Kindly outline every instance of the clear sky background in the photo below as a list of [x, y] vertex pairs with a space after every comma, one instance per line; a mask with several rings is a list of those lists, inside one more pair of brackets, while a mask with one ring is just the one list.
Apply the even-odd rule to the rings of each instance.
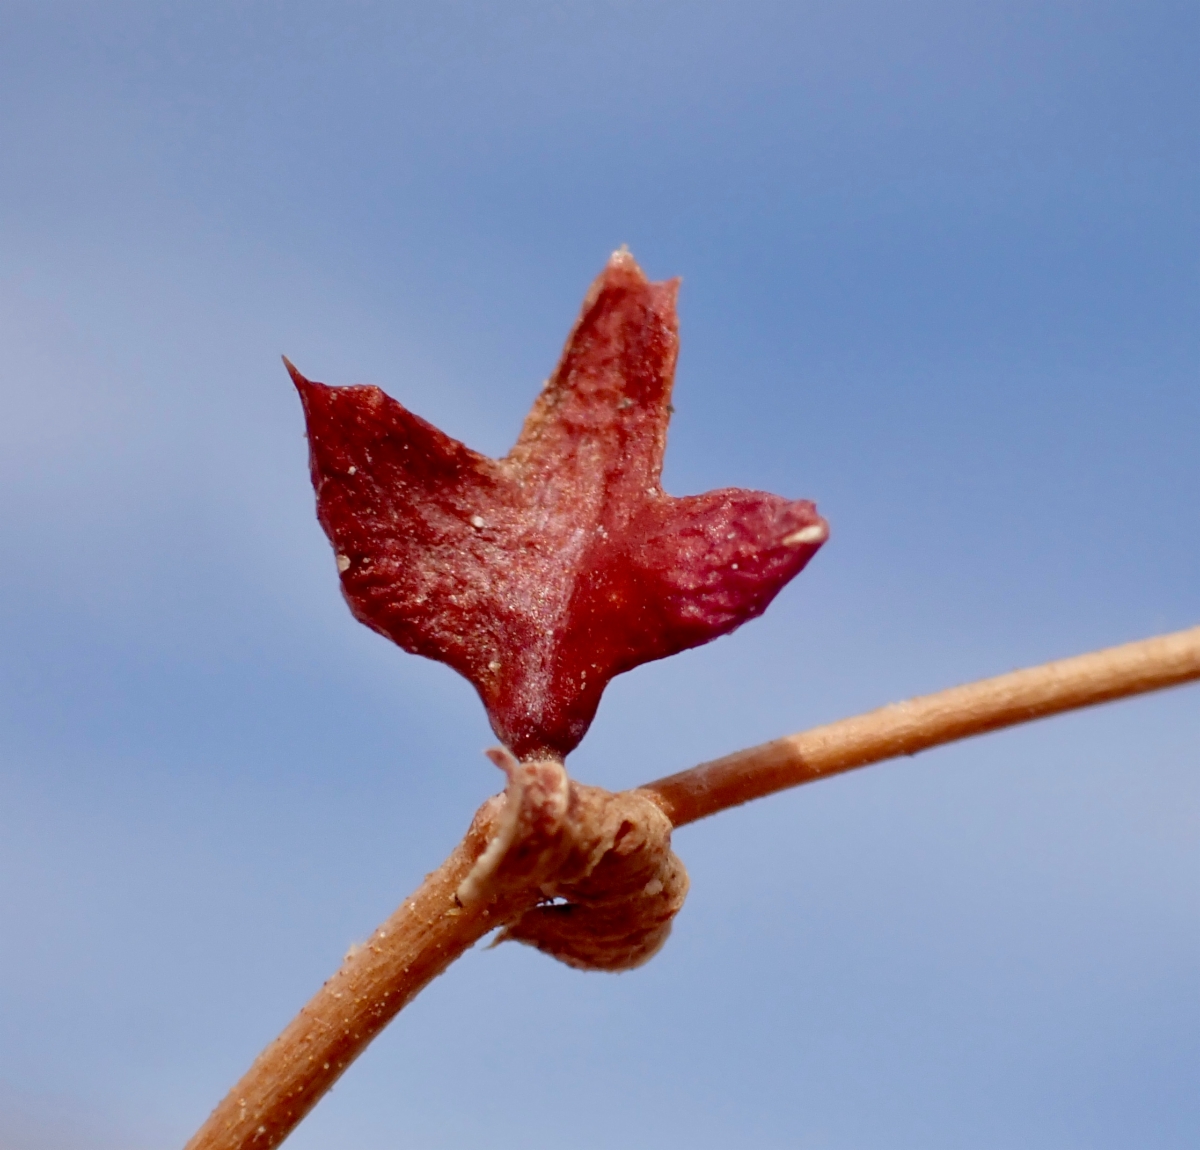
[[[261, 1048], [451, 846], [500, 778], [479, 752], [493, 741], [473, 690], [446, 668], [408, 656], [351, 620], [313, 510], [299, 407], [278, 356], [325, 383], [373, 382], [477, 449], [503, 455], [555, 359], [589, 281], [623, 241], [654, 279], [682, 274], [682, 350], [665, 482], [675, 495], [739, 484], [817, 500], [833, 539], [762, 620], [715, 644], [619, 678], [571, 767], [586, 782], [628, 786], [754, 742], [943, 686], [1200, 622], [1200, 9], [1192, 2], [806, 2], [84, 3], [0, 3], [0, 1145], [6, 1150], [156, 1150], [181, 1144]], [[295, 1150], [483, 1147], [1129, 1150], [1200, 1145], [1200, 693], [1194, 687], [990, 737], [795, 791], [679, 832], [694, 888], [666, 950], [643, 971], [584, 976], [518, 946], [472, 952], [393, 1025], [293, 1137]]]

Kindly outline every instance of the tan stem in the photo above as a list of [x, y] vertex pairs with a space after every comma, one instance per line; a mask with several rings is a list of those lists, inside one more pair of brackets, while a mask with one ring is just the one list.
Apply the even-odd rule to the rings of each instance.
[[[462, 904], [456, 896], [495, 833], [502, 803], [497, 798], [486, 803], [457, 849], [361, 948], [356, 949], [281, 1035], [263, 1053], [188, 1144], [186, 1150], [267, 1150], [278, 1145], [403, 1006], [492, 928], [519, 920], [542, 901], [554, 878], [536, 869], [494, 890], [490, 899]], [[653, 804], [677, 827], [756, 798], [845, 771], [1046, 716], [1200, 679], [1200, 627], [961, 686], [750, 748], [608, 799], [636, 810]], [[576, 795], [594, 794], [590, 801], [604, 808], [604, 795], [597, 788], [576, 788]], [[522, 842], [513, 849], [517, 864], [522, 861]], [[588, 873], [599, 877], [605, 870], [598, 865]]]
[[1076, 709], [1173, 686], [1200, 679], [1200, 626], [1190, 629], [1031, 668], [928, 695], [749, 748], [656, 781], [640, 788], [659, 804], [676, 827], [784, 789], [987, 732]]
[[186, 1150], [266, 1150], [279, 1145], [402, 1007], [480, 938], [533, 903], [535, 898], [463, 908], [454, 895], [486, 845], [490, 820], [477, 818], [464, 840], [365, 944], [352, 950], [337, 973], [328, 980], [286, 1029], [268, 1046], [187, 1145]]

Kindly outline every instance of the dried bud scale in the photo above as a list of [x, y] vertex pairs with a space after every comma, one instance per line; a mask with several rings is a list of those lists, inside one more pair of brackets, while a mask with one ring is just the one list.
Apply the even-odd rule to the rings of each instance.
[[616, 972], [632, 969], [650, 960], [664, 945], [690, 886], [686, 869], [671, 848], [671, 821], [653, 799], [638, 790], [615, 793], [573, 782], [559, 759], [518, 761], [499, 747], [487, 753], [508, 777], [505, 793], [497, 808], [483, 808], [493, 824], [486, 848], [457, 889], [456, 899], [465, 906], [504, 898], [508, 892], [536, 889], [541, 897], [506, 923], [495, 941], [517, 941], [530, 945], [576, 969]]

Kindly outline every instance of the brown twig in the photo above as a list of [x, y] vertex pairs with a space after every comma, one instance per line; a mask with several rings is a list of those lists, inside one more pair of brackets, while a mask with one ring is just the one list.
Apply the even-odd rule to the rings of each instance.
[[1054, 662], [928, 695], [746, 749], [641, 787], [678, 827], [757, 798], [843, 772], [1036, 719], [1200, 679], [1200, 626], [1179, 632]]
[[264, 1051], [191, 1140], [185, 1150], [265, 1150], [278, 1145], [336, 1082], [343, 1072], [405, 1004], [471, 946], [504, 919], [506, 909], [484, 903], [470, 908], [459, 906], [454, 894], [484, 850], [493, 819], [478, 816], [462, 842], [364, 945], [352, 949], [335, 975], [330, 978], [281, 1034]]
[[[653, 801], [637, 792], [612, 793], [570, 781], [561, 760], [549, 759], [517, 763], [507, 751], [488, 752], [509, 779], [505, 794], [486, 801], [457, 849], [363, 946], [354, 948], [338, 971], [258, 1059], [190, 1141], [186, 1150], [266, 1150], [279, 1145], [402, 1007], [473, 944], [494, 928], [505, 928], [502, 937], [527, 943], [581, 969], [626, 970], [649, 959], [664, 943], [687, 891], [687, 874], [670, 848], [671, 823]], [[564, 898], [571, 912], [553, 903]]]
[[[1200, 626], [940, 692], [751, 748], [618, 795], [555, 780], [559, 764], [537, 763], [509, 767], [509, 820], [500, 798], [487, 801], [455, 851], [362, 947], [356, 948], [292, 1023], [262, 1054], [188, 1144], [186, 1150], [266, 1150], [279, 1144], [381, 1030], [421, 989], [493, 928], [507, 924], [511, 936], [550, 951], [574, 965], [598, 965], [579, 938], [582, 916], [556, 921], [556, 907], [539, 908], [550, 893], [578, 899], [576, 909], [594, 915], [612, 962], [632, 964], [656, 949], [669, 926], [672, 900], [682, 901], [687, 879], [669, 851], [663, 814], [677, 827], [765, 795], [852, 769], [1038, 718], [1200, 679]], [[494, 882], [495, 859], [479, 860], [502, 826], [507, 839], [508, 877]], [[639, 936], [628, 934], [626, 888], [637, 903]], [[645, 861], [653, 856], [655, 879], [646, 884]], [[621, 946], [635, 936], [643, 957]], [[488, 897], [465, 897], [483, 882]], [[523, 817], [518, 833], [510, 834], [516, 813]]]

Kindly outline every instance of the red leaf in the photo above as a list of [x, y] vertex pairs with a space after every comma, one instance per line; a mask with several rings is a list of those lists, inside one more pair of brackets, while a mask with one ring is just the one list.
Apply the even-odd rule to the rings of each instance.
[[660, 479], [677, 348], [676, 280], [652, 285], [625, 250], [615, 254], [589, 291], [558, 368], [547, 382], [509, 455], [499, 461], [477, 454], [412, 413], [374, 386], [332, 387], [308, 381], [288, 363], [305, 408], [319, 518], [337, 554], [344, 595], [357, 618], [410, 651], [446, 662], [476, 685], [498, 737], [522, 759], [569, 753], [586, 733], [609, 679], [621, 672], [708, 641], [757, 616], [825, 541], [829, 530], [812, 503], [734, 488], [678, 499], [663, 493]]

